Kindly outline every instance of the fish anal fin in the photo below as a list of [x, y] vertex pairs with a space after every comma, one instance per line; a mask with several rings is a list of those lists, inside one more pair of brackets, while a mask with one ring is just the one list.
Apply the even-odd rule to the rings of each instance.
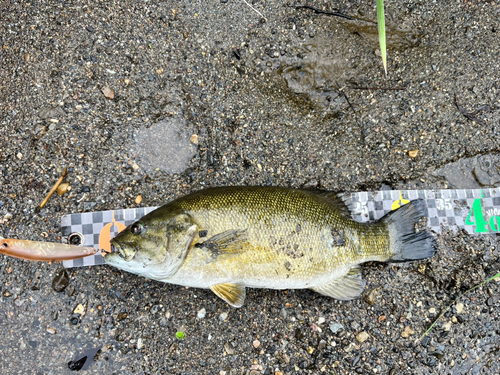
[[222, 284], [217, 284], [210, 287], [210, 288], [215, 294], [226, 302], [230, 305], [236, 308], [243, 306], [246, 294], [246, 290], [245, 287], [237, 284], [225, 283], [220, 283]]
[[366, 283], [361, 277], [361, 268], [358, 266], [351, 268], [348, 274], [328, 284], [316, 287], [309, 288], [321, 294], [340, 300], [351, 300], [357, 298], [363, 291], [365, 289]]

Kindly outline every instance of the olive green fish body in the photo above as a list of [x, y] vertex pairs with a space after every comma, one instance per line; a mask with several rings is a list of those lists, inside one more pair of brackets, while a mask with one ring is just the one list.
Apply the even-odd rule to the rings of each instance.
[[[111, 243], [119, 250], [104, 257], [107, 262], [125, 270], [158, 280], [191, 287], [210, 288], [219, 296], [235, 306], [240, 306], [244, 300], [236, 298], [248, 287], [280, 289], [293, 289], [310, 288], [323, 294], [342, 299], [350, 299], [360, 294], [364, 287], [357, 264], [373, 260], [386, 261], [392, 258], [406, 261], [408, 257], [397, 258], [402, 249], [396, 226], [387, 219], [371, 224], [361, 224], [350, 219], [342, 202], [333, 193], [315, 192], [275, 187], [225, 187], [203, 190], [171, 202], [150, 213], [118, 235]], [[419, 241], [428, 246], [428, 236], [420, 236]], [[421, 211], [409, 213], [414, 222], [416, 216], [422, 216]]]

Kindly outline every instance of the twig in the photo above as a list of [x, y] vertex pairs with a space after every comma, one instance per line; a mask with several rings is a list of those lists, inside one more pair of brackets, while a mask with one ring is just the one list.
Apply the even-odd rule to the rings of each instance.
[[246, 4], [248, 6], [254, 11], [258, 14], [265, 20], [267, 21], [267, 19], [263, 14], [253, 7], [245, 0], [243, 0]]
[[406, 90], [406, 87], [392, 87], [394, 88], [388, 87], [349, 87], [347, 88], [358, 90], [387, 90], [385, 91], [392, 90]]
[[57, 189], [62, 182], [67, 172], [67, 168], [64, 168], [63, 172], [61, 176], [49, 192], [45, 198], [36, 209], [36, 212], [43, 208], [53, 194]]
[[484, 281], [472, 288], [459, 295], [446, 309], [442, 311], [432, 324], [427, 330], [419, 339], [420, 342], [431, 330], [434, 326], [445, 313], [455, 304], [457, 300], [466, 294], [472, 291], [490, 281], [497, 278], [500, 278], [500, 272], [495, 275]]
[[294, 8], [299, 9], [308, 9], [313, 11], [316, 13], [320, 14], [324, 14], [338, 17], [343, 18], [350, 20], [357, 20], [357, 18], [350, 16], [344, 14], [339, 12], [333, 12], [321, 10], [311, 6], [307, 5], [298, 5]]

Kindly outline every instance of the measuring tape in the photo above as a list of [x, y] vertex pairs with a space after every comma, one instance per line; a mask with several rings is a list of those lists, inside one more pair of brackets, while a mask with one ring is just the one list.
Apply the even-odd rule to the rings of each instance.
[[[420, 190], [386, 190], [382, 191], [349, 193], [341, 195], [351, 212], [353, 219], [360, 222], [376, 221], [389, 212], [413, 200], [422, 199], [426, 202], [427, 212], [427, 225], [430, 230], [437, 233], [441, 233], [442, 229], [464, 230], [473, 235], [493, 234], [500, 233], [500, 188], [488, 189]], [[78, 236], [80, 244], [110, 251], [110, 239], [131, 224], [158, 207], [147, 207], [71, 214], [63, 216], [61, 222], [63, 242], [71, 241]], [[84, 258], [62, 262], [65, 268], [99, 265], [105, 263], [99, 251], [97, 254]]]

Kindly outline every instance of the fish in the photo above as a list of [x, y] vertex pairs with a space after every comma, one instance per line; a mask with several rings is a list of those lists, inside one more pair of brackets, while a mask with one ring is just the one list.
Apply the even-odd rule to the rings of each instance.
[[5, 239], [0, 237], [0, 253], [2, 254], [21, 259], [39, 261], [61, 261], [77, 259], [96, 254], [99, 250], [93, 247], [86, 247], [59, 243], [13, 239]]
[[330, 192], [302, 190], [281, 187], [241, 186], [237, 187], [219, 187], [202, 190], [172, 201], [156, 209], [130, 225], [111, 240], [111, 251], [103, 256], [106, 263], [123, 270], [154, 280], [188, 287], [209, 289], [234, 308], [243, 306], [247, 288], [290, 289], [308, 289], [339, 300], [351, 300], [359, 297], [365, 287], [360, 264], [371, 261], [388, 262], [404, 262], [432, 257], [436, 250], [435, 239], [425, 230], [416, 231], [416, 225], [425, 215], [425, 201], [419, 200], [411, 201], [374, 223], [360, 223], [353, 220], [346, 205], [337, 194]]

